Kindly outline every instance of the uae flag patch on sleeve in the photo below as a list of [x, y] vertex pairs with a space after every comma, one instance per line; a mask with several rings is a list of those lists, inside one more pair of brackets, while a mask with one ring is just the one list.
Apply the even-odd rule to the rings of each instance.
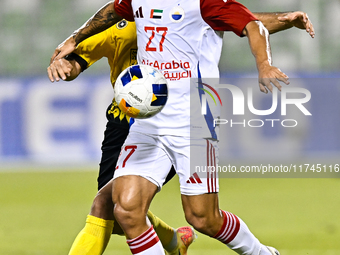
[[150, 18], [155, 19], [161, 19], [163, 14], [163, 10], [156, 9], [152, 9], [151, 11]]

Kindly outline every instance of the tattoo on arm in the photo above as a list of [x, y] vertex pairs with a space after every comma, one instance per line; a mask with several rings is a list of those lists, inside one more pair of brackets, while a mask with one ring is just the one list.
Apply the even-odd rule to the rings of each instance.
[[122, 19], [121, 17], [117, 15], [114, 9], [114, 3], [115, 2], [111, 1], [100, 9], [97, 13], [88, 20], [82, 27], [75, 31], [72, 35], [76, 43], [78, 44], [89, 37], [105, 30], [113, 25]]

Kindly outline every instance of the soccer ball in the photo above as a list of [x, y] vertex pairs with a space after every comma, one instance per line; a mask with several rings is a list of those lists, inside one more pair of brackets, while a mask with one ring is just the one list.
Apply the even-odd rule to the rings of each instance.
[[168, 93], [167, 82], [162, 73], [158, 70], [150, 66], [144, 65], [133, 65], [121, 72], [116, 81], [114, 88], [115, 99], [122, 112], [131, 117], [142, 119], [151, 117], [160, 112], [165, 105], [168, 97]]

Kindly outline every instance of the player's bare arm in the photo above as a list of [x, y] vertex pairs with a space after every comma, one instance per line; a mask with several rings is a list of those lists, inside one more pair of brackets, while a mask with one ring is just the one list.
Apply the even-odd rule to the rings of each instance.
[[117, 15], [114, 9], [114, 2], [112, 1], [105, 5], [98, 11], [81, 27], [72, 33], [73, 34], [69, 37], [56, 48], [50, 60], [50, 64], [55, 60], [61, 59], [75, 50], [76, 46], [81, 42], [89, 37], [93, 35], [101, 32], [105, 30], [113, 25], [122, 19], [121, 17]]
[[250, 47], [253, 54], [255, 58], [257, 67], [259, 74], [259, 86], [261, 91], [268, 94], [268, 90], [272, 92], [273, 88], [272, 84], [280, 90], [282, 86], [280, 85], [279, 81], [289, 84], [288, 80], [288, 76], [282, 72], [276, 67], [272, 66], [270, 45], [269, 42], [269, 34], [267, 30], [264, 26], [260, 21], [252, 21], [247, 24], [244, 30], [245, 35], [248, 37]]
[[315, 37], [315, 31], [313, 25], [308, 16], [307, 13], [300, 11], [296, 11], [294, 12], [284, 12], [278, 13], [280, 12], [266, 13], [253, 13], [264, 25], [268, 30], [270, 34], [285, 30], [294, 27], [301, 29], [305, 29], [308, 34], [313, 38]]
[[61, 79], [67, 81], [71, 81], [78, 77], [78, 76], [81, 72], [81, 67], [79, 63], [77, 61], [73, 60], [68, 60], [64, 58], [61, 59], [53, 61], [47, 69], [48, 76], [51, 82], [57, 81], [57, 82]]

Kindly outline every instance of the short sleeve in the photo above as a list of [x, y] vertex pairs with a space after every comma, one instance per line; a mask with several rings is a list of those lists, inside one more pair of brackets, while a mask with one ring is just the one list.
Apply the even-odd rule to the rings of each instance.
[[103, 57], [108, 57], [110, 53], [110, 52], [114, 51], [115, 46], [111, 37], [115, 35], [112, 31], [112, 30], [114, 26], [98, 34], [92, 36], [88, 38], [82, 42], [78, 45], [74, 52], [76, 54], [86, 61], [87, 63], [87, 67], [89, 67], [94, 63]]
[[243, 36], [242, 32], [247, 24], [251, 21], [257, 20], [257, 18], [243, 5], [239, 3], [234, 0], [201, 0], [200, 4], [201, 8], [201, 13], [202, 17], [207, 24], [212, 28], [217, 31], [231, 31], [240, 36]]
[[120, 16], [125, 19], [129, 21], [134, 21], [134, 16], [131, 4], [131, 0], [115, 0], [114, 4], [115, 12]]

